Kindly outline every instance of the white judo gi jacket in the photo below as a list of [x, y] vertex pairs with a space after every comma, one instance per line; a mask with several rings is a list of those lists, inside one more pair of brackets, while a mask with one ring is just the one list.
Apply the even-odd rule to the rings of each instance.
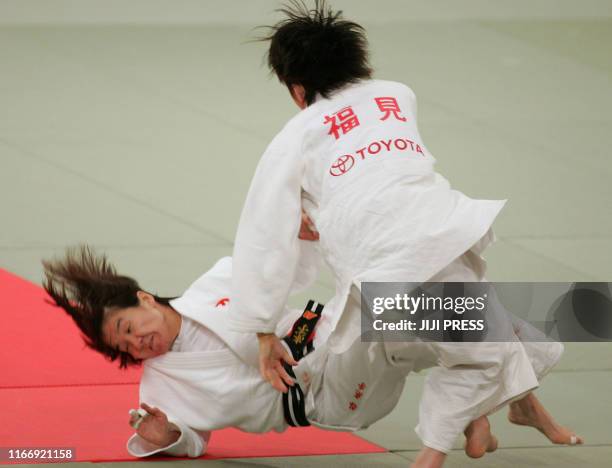
[[[281, 394], [274, 389], [261, 377], [257, 368], [258, 344], [255, 335], [247, 335], [229, 330], [226, 316], [232, 300], [228, 295], [232, 276], [232, 259], [227, 257], [218, 261], [213, 268], [193, 283], [181, 297], [170, 302], [171, 306], [183, 316], [201, 324], [216, 334], [228, 346], [220, 351], [169, 352], [157, 357], [145, 360], [140, 386], [140, 401], [161, 409], [181, 431], [180, 439], [166, 447], [159, 447], [149, 443], [134, 433], [127, 442], [127, 450], [132, 456], [143, 457], [162, 452], [170, 455], [196, 457], [205, 453], [212, 430], [235, 427], [248, 432], [284, 431], [288, 426], [283, 415]], [[295, 369], [307, 399], [307, 417], [315, 425], [328, 429], [352, 431], [365, 428], [390, 412], [395, 406], [403, 388], [405, 373], [390, 368], [379, 346], [356, 343], [350, 352], [329, 361], [325, 345], [321, 343], [321, 348], [309, 354]], [[277, 328], [277, 335], [284, 336], [303, 311], [287, 310]], [[350, 405], [360, 384], [363, 396], [353, 409]], [[307, 384], [301, 380], [304, 373], [310, 374], [313, 384]], [[308, 250], [314, 243], [305, 241], [301, 246]], [[316, 336], [315, 347], [325, 338]]]
[[[229, 296], [232, 272], [232, 259], [227, 257], [218, 261], [213, 268], [193, 283], [181, 297], [170, 301], [171, 306], [181, 314], [203, 325], [216, 334], [228, 347], [218, 351], [188, 352], [168, 352], [160, 356], [145, 360], [140, 386], [140, 401], [159, 408], [167, 414], [169, 420], [181, 428], [181, 439], [171, 446], [164, 448], [153, 446], [135, 434], [128, 440], [128, 451], [134, 456], [146, 456], [162, 451], [166, 453], [178, 455], [198, 456], [205, 451], [210, 431], [221, 428], [234, 427], [250, 432], [284, 431], [287, 426], [283, 416], [281, 395], [259, 376], [257, 336], [234, 332], [228, 329], [227, 314], [231, 300]], [[302, 311], [297, 310], [285, 313], [286, 319], [279, 323], [278, 332], [280, 336], [285, 335]]]
[[418, 131], [416, 98], [411, 89], [400, 83], [376, 80], [366, 80], [346, 87], [326, 99], [321, 97], [290, 120], [270, 144], [259, 162], [241, 215], [234, 248], [233, 303], [230, 313], [232, 329], [242, 332], [274, 332], [299, 268], [301, 250], [298, 239], [302, 198], [308, 199], [313, 206], [309, 213], [320, 234], [321, 253], [335, 275], [336, 291], [333, 310], [325, 309], [333, 331], [328, 342], [331, 351], [338, 353], [347, 349], [360, 334], [360, 314], [347, 313], [342, 317], [351, 287], [365, 281], [426, 281], [465, 252], [486, 234], [505, 201], [474, 200], [451, 188], [448, 181], [434, 171], [435, 159], [426, 148]]

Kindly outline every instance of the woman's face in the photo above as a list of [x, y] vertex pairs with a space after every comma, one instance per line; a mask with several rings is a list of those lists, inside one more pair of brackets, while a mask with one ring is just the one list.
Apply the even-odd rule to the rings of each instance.
[[126, 352], [136, 359], [146, 359], [161, 355], [169, 351], [179, 331], [176, 325], [176, 320], [172, 320], [172, 311], [166, 310], [164, 306], [157, 303], [151, 294], [138, 291], [139, 305], [134, 307], [109, 310], [106, 315], [102, 328], [105, 342], [110, 346], [120, 351]]

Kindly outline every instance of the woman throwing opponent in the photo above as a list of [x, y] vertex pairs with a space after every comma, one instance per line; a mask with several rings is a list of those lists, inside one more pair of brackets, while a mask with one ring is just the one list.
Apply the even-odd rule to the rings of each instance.
[[[283, 393], [294, 383], [285, 366], [294, 363], [275, 333], [301, 260], [297, 236], [304, 197], [313, 205], [307, 210], [320, 235], [321, 253], [336, 279], [336, 297], [326, 306], [328, 346], [330, 355], [342, 355], [361, 337], [360, 283], [369, 282], [483, 281], [485, 267], [480, 255], [493, 238], [490, 228], [505, 202], [496, 200], [474, 200], [451, 188], [447, 180], [434, 170], [435, 159], [425, 146], [417, 127], [417, 107], [415, 93], [403, 83], [373, 79], [368, 61], [367, 40], [362, 26], [346, 20], [320, 0], [310, 9], [301, 1], [294, 1], [281, 11], [287, 17], [271, 28], [267, 62], [300, 110], [272, 140], [258, 164], [242, 213], [235, 241], [232, 295], [233, 305], [228, 314], [233, 331], [258, 335], [261, 375]], [[510, 327], [504, 341], [468, 344], [442, 343], [390, 343], [384, 347], [390, 362], [401, 363], [406, 369], [419, 370], [424, 362], [437, 366], [427, 378], [417, 431], [425, 446], [414, 466], [440, 467], [457, 437], [464, 431], [470, 434], [487, 429], [486, 415], [530, 391], [561, 354], [560, 344], [520, 345], [518, 332]], [[531, 422], [534, 413], [522, 405], [512, 405], [512, 421]], [[579, 440], [568, 431], [558, 434], [556, 430], [546, 433], [551, 439], [568, 444]], [[475, 455], [495, 447], [495, 442], [487, 435]]]

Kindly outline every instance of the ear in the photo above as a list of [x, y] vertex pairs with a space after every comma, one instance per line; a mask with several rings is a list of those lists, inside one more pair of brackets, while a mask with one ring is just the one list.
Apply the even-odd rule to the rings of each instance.
[[151, 294], [144, 291], [138, 291], [137, 294], [137, 299], [138, 297], [140, 303], [142, 304], [146, 304], [151, 305], [155, 304], [156, 302], [154, 298]]
[[297, 106], [301, 109], [305, 109], [307, 106], [305, 95], [305, 87], [300, 84], [291, 84], [290, 87], [290, 93], [293, 99]]

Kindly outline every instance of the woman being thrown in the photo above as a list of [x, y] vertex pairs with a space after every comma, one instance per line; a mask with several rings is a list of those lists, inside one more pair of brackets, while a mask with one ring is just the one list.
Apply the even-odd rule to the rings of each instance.
[[[261, 376], [257, 367], [258, 338], [231, 331], [227, 323], [227, 312], [231, 306], [230, 288], [232, 273], [232, 258], [223, 258], [176, 299], [162, 298], [144, 291], [134, 279], [119, 274], [104, 256], [97, 255], [87, 247], [69, 250], [64, 259], [44, 262], [46, 279], [43, 285], [55, 302], [73, 318], [89, 347], [125, 367], [142, 364], [144, 368], [140, 385], [140, 405], [148, 413], [128, 443], [128, 449], [133, 456], [145, 456], [160, 452], [172, 455], [198, 457], [205, 451], [212, 431], [232, 426], [250, 432], [284, 431], [289, 425], [316, 425], [323, 428], [352, 431], [365, 428], [386, 415], [395, 407], [401, 395], [405, 379], [410, 371], [430, 366], [426, 363], [401, 363], [401, 349], [397, 354], [398, 358], [394, 363], [382, 343], [363, 343], [357, 339], [345, 353], [335, 354], [327, 352], [323, 327], [314, 339], [314, 350], [301, 359], [293, 370], [306, 402], [304, 406], [276, 391]], [[510, 422], [535, 427], [554, 443], [583, 443], [572, 432], [556, 423], [531, 392], [510, 405]], [[465, 451], [469, 456], [478, 457], [497, 449], [497, 441], [491, 433], [485, 412], [467, 426]], [[422, 417], [439, 418], [427, 395], [433, 393], [453, 392], [446, 374], [431, 375], [441, 367], [435, 367], [427, 378], [420, 412], [419, 435], [434, 432], [442, 426], [430, 425]], [[277, 329], [278, 336], [286, 336], [303, 314], [299, 311], [288, 311]], [[449, 367], [449, 372], [472, 378], [469, 367], [463, 371]], [[423, 451], [414, 466], [427, 466], [427, 451]], [[320, 325], [326, 320], [324, 311]], [[541, 374], [548, 372], [548, 364]]]

